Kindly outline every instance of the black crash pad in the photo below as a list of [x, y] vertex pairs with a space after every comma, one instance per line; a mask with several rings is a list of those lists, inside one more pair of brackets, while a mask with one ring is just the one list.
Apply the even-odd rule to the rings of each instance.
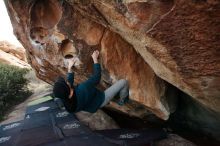
[[50, 126], [51, 124], [51, 120], [50, 113], [49, 111], [45, 111], [43, 112], [38, 112], [30, 114], [25, 115], [25, 118], [22, 126], [22, 130], [24, 130], [38, 127], [45, 126]]
[[3, 134], [1, 134], [0, 137], [0, 146], [12, 146], [16, 145], [17, 139], [18, 139], [18, 135], [21, 133], [18, 132], [16, 133], [7, 134], [9, 133]]
[[30, 114], [38, 112], [50, 111], [51, 110], [59, 108], [57, 104], [55, 103], [53, 99], [51, 100], [49, 100], [45, 102], [40, 103], [36, 105], [28, 106], [26, 110], [26, 114]]
[[95, 131], [98, 133], [106, 137], [106, 139], [114, 143], [122, 145], [128, 145], [128, 146], [132, 145], [145, 146], [156, 140], [162, 139], [166, 137], [167, 136], [165, 132], [161, 129], [146, 129], [142, 130], [124, 129], [114, 129], [112, 130], [105, 130]]
[[20, 133], [23, 121], [16, 121], [18, 122], [14, 122], [9, 124], [1, 125], [0, 128], [0, 146], [14, 146], [16, 143], [18, 136]]
[[0, 125], [0, 146], [38, 146], [36, 145], [45, 146], [109, 146], [118, 145], [127, 146], [131, 145], [138, 146], [148, 146], [152, 141], [167, 137], [166, 134], [163, 130], [150, 129], [140, 130], [116, 129], [110, 130], [92, 131], [86, 126], [79, 121], [74, 114], [68, 113], [65, 109], [59, 108], [54, 100], [48, 100], [40, 103], [37, 102], [33, 102], [37, 104], [29, 106], [26, 111], [25, 117], [23, 121], [16, 122], [5, 125]]
[[4, 134], [8, 133], [7, 134], [19, 132], [21, 130], [23, 123], [23, 121], [19, 121], [11, 123], [8, 124], [0, 125], [0, 135]]
[[74, 114], [70, 113], [65, 110], [56, 110], [58, 111], [54, 111], [52, 114], [56, 124], [58, 125], [64, 123], [77, 120], [76, 116]]
[[41, 145], [41, 144], [50, 142], [59, 140], [60, 139], [58, 135], [54, 132], [54, 130], [52, 126], [43, 126], [35, 128], [25, 130], [20, 132], [17, 144], [19, 146], [30, 146]]
[[117, 145], [107, 141], [108, 140], [103, 139], [103, 137], [96, 135], [93, 134], [88, 136], [83, 136], [69, 137], [61, 141], [51, 142], [53, 143], [48, 143], [44, 145], [41, 146], [117, 146]]
[[92, 134], [92, 131], [87, 127], [78, 121], [76, 120], [72, 120], [74, 121], [67, 122], [60, 124], [57, 125], [61, 130], [64, 136], [77, 136], [84, 135], [88, 135]]

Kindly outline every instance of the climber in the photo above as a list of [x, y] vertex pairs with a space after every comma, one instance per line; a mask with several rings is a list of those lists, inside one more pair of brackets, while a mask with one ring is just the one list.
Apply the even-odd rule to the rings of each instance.
[[120, 98], [118, 103], [119, 105], [123, 105], [129, 100], [128, 95], [129, 97], [129, 88], [128, 81], [124, 79], [122, 79], [118, 81], [110, 87], [104, 91], [104, 92], [96, 88], [95, 86], [99, 84], [101, 77], [101, 68], [99, 63], [98, 62], [99, 51], [95, 50], [91, 56], [93, 60], [94, 64], [93, 65], [93, 73], [91, 77], [87, 80], [75, 86], [73, 85], [74, 79], [74, 72], [72, 72], [72, 66], [74, 66], [75, 60], [74, 58], [70, 59], [68, 59], [68, 72], [65, 79], [62, 77], [58, 77], [58, 78], [55, 83], [53, 88], [53, 92], [54, 96], [61, 99], [67, 111], [71, 112], [86, 111], [92, 113], [96, 112], [98, 109], [104, 107], [107, 103], [108, 105], [109, 101], [119, 93]]

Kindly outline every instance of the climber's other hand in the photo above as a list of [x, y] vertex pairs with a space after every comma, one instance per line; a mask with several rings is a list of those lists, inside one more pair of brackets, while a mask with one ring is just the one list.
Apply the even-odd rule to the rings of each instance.
[[73, 67], [77, 60], [76, 58], [75, 58], [71, 58], [67, 60], [68, 62], [68, 69], [71, 69], [72, 67], [72, 65]]
[[91, 55], [94, 62], [94, 63], [98, 63], [99, 51], [97, 50], [95, 50], [92, 55]]

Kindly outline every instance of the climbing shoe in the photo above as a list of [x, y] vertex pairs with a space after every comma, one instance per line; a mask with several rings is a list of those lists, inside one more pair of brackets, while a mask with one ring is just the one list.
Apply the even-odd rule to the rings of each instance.
[[129, 101], [129, 97], [128, 96], [124, 98], [119, 100], [118, 103], [118, 105], [122, 106]]

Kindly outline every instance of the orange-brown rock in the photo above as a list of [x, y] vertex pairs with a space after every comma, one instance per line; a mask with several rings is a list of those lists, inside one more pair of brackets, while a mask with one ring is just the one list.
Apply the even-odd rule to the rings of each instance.
[[136, 53], [132, 46], [122, 39], [119, 35], [115, 33], [110, 31], [106, 31], [101, 42], [101, 50], [103, 67], [108, 71], [113, 81], [114, 82], [122, 78], [127, 79], [130, 83], [130, 97], [135, 100], [145, 105], [151, 109], [156, 115], [164, 119], [168, 117], [169, 113], [169, 109], [166, 109], [164, 105], [161, 102], [161, 97], [165, 95], [166, 87], [165, 82], [158, 78], [150, 67], [146, 62], [144, 62], [140, 55]]
[[30, 38], [34, 43], [41, 44], [45, 44], [51, 36], [56, 26], [59, 22], [62, 16], [62, 2], [58, 0], [46, 0], [48, 1], [42, 0], [38, 0], [34, 2], [32, 2], [30, 3], [29, 8], [29, 13], [30, 17], [29, 22], [29, 32]]
[[14, 29], [15, 34], [25, 48], [27, 52], [28, 61], [35, 70], [38, 77], [47, 82], [52, 84], [58, 75], [65, 75], [66, 69], [65, 60], [59, 52], [59, 45], [62, 40], [67, 38], [73, 40], [77, 53], [77, 57], [82, 63], [79, 68], [75, 69], [76, 77], [76, 83], [86, 79], [92, 71], [92, 61], [90, 56], [93, 51], [97, 49], [101, 51], [101, 61], [103, 72], [101, 87], [104, 88], [121, 78], [125, 78], [129, 80], [130, 84], [130, 97], [162, 119], [168, 119], [170, 114], [175, 111], [177, 96], [176, 88], [188, 94], [203, 107], [213, 112], [220, 113], [220, 53], [220, 1], [216, 0], [209, 0], [205, 1], [199, 0], [124, 0], [117, 1], [101, 0], [94, 1], [90, 0], [83, 1], [77, 0], [67, 0], [62, 2], [62, 17], [52, 33], [48, 38], [44, 45], [33, 43], [30, 39], [29, 33], [30, 27], [29, 22], [31, 18], [30, 7], [35, 1], [33, 0], [25, 1], [19, 0], [15, 1], [9, 0], [5, 1]]
[[[135, 30], [126, 24], [127, 21], [132, 21], [131, 17], [126, 17], [126, 13], [120, 13], [115, 10], [117, 5], [120, 5], [126, 8], [129, 3], [124, 4], [120, 3], [113, 5], [106, 1], [104, 4], [99, 1], [93, 3], [109, 23], [112, 29], [118, 33], [127, 41], [134, 46], [135, 49], [151, 67], [158, 76], [179, 88], [193, 97], [198, 101], [212, 110], [220, 112], [220, 102], [219, 98], [220, 90], [219, 82], [220, 78], [219, 69], [220, 62], [219, 57], [220, 42], [218, 41], [220, 29], [219, 23], [220, 17], [219, 9], [220, 5], [218, 1], [210, 1], [204, 2], [187, 0], [189, 1], [183, 1], [179, 0], [175, 1], [156, 1], [152, 1], [152, 7], [156, 5], [160, 11], [160, 12], [168, 9], [167, 4], [170, 9], [164, 13], [148, 28], [148, 25], [140, 26]], [[149, 24], [155, 20], [149, 19]]]

